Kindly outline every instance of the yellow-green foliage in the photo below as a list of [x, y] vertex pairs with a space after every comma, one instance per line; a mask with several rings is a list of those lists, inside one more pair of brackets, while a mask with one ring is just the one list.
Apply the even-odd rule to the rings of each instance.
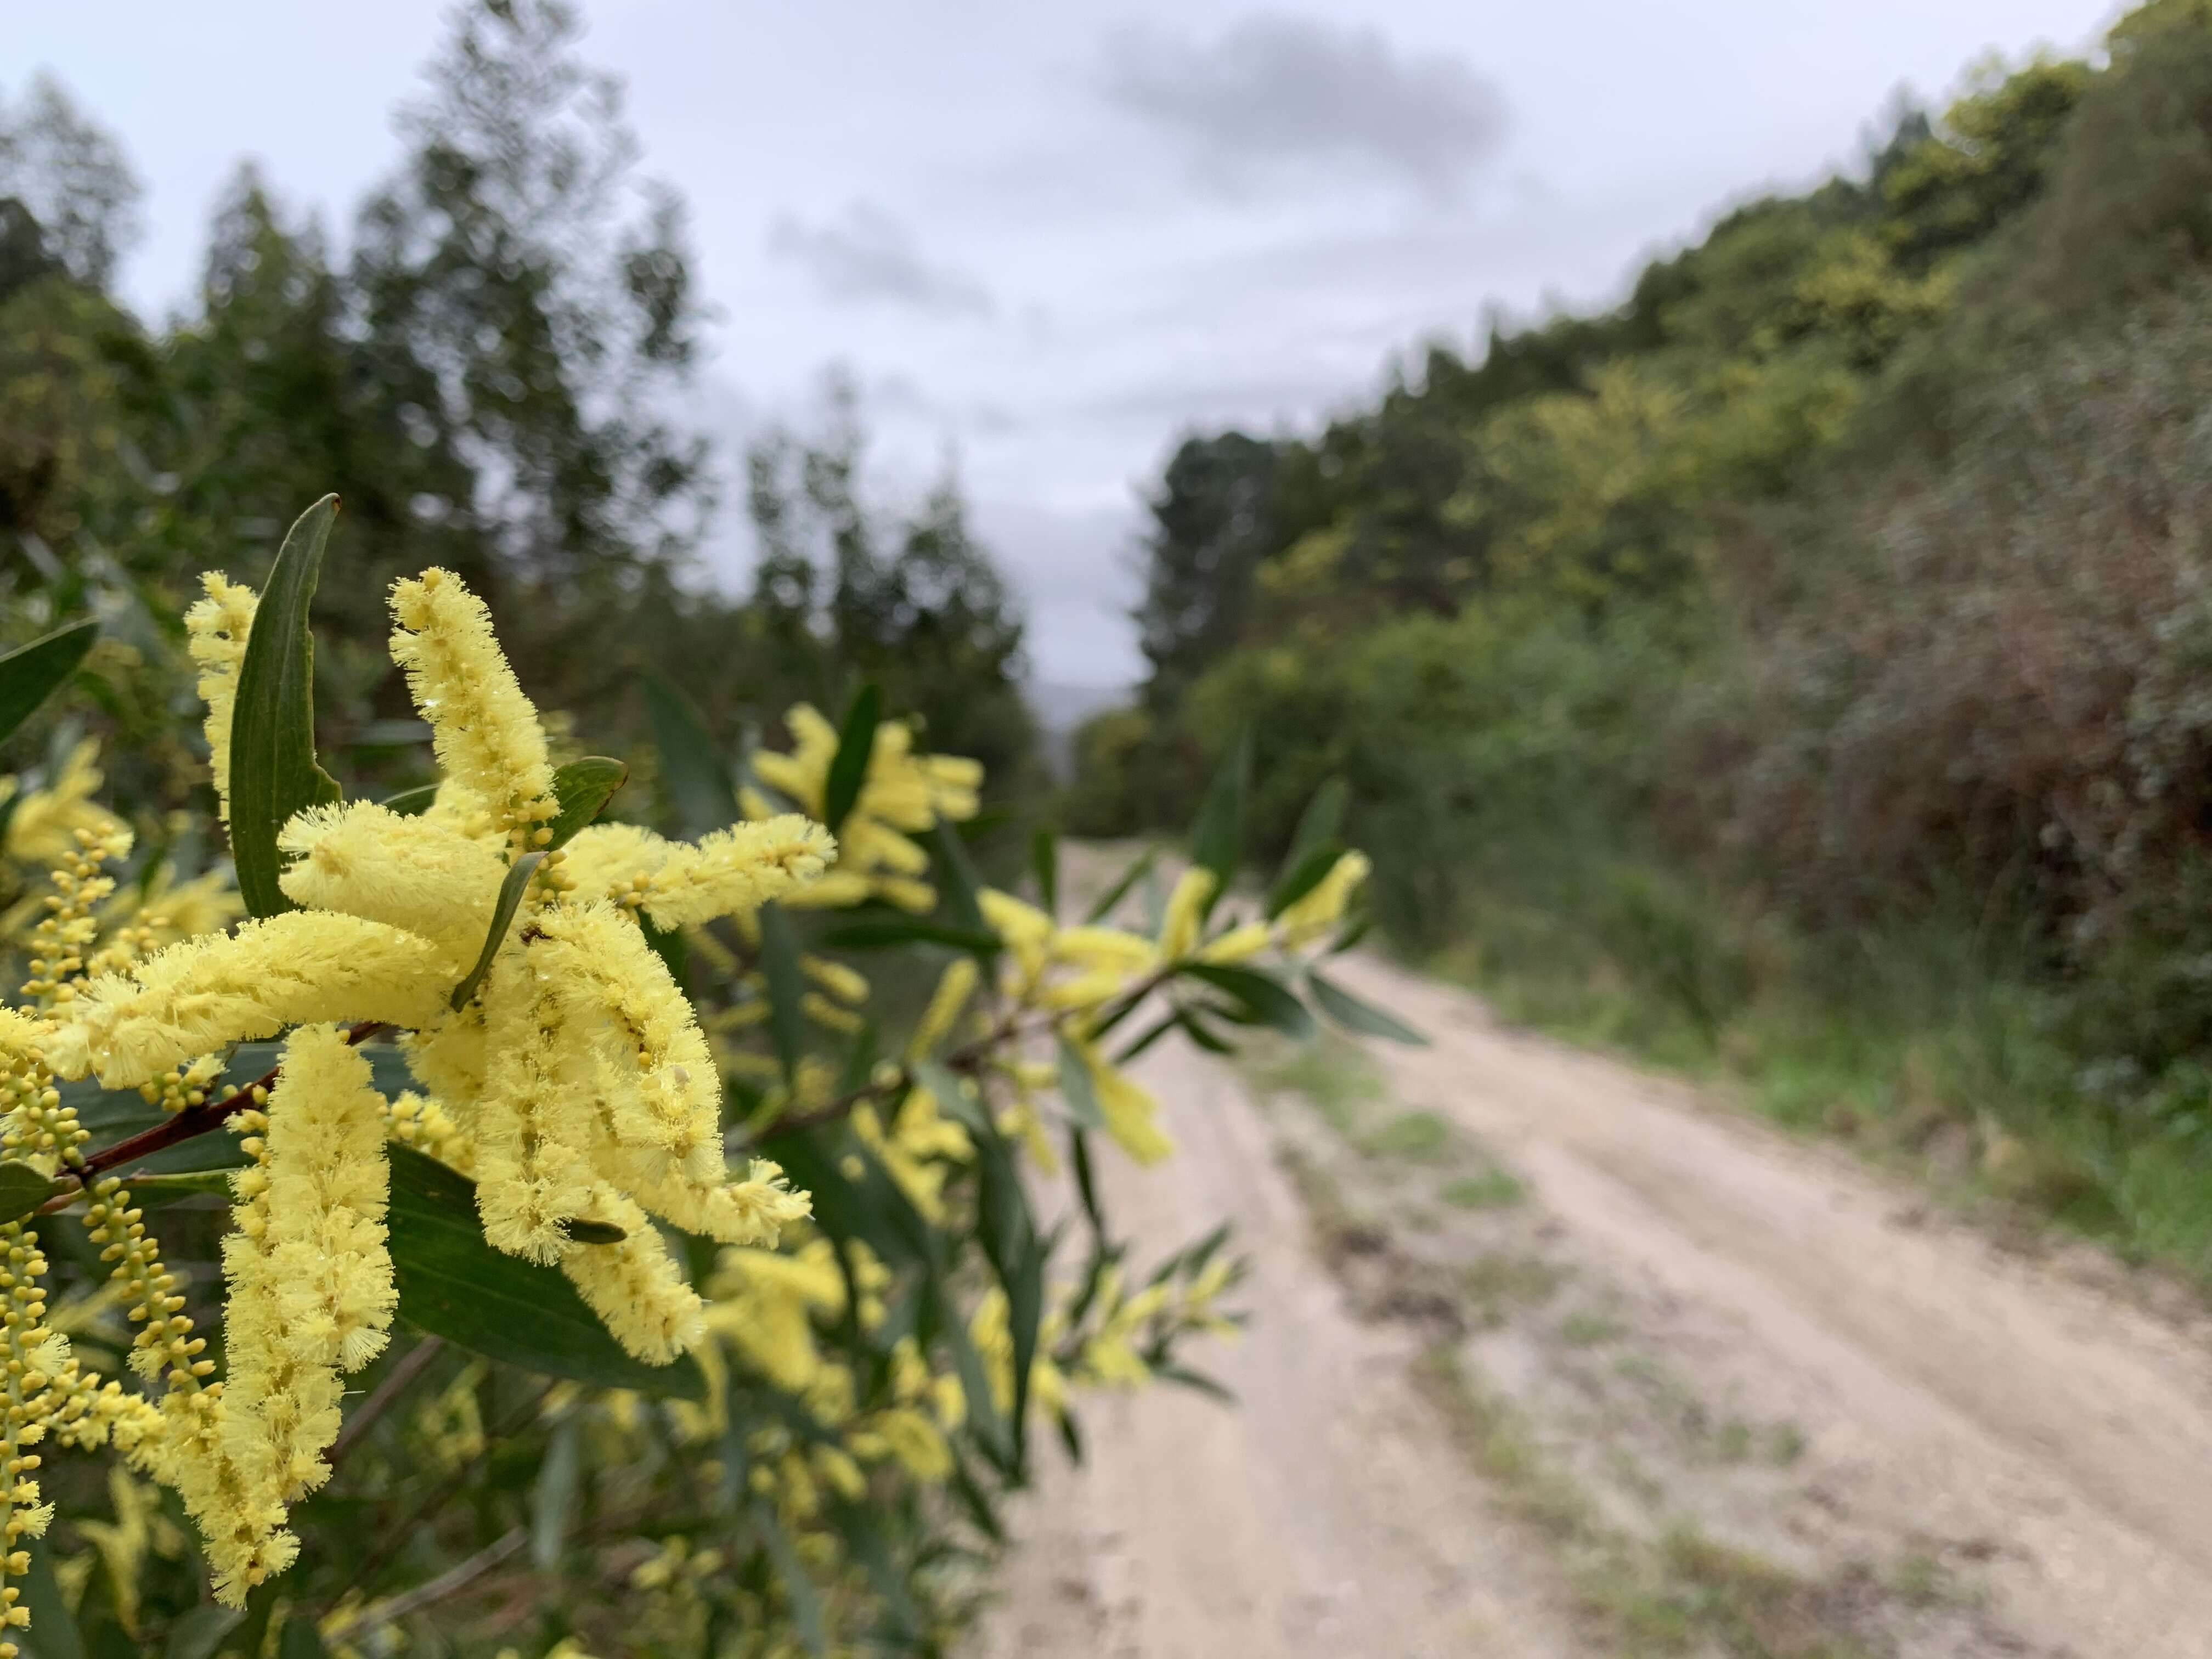
[[[27, 1540], [55, 1535], [33, 1444], [107, 1450], [130, 1471], [85, 1487], [57, 1543], [80, 1602], [92, 1583], [133, 1640], [179, 1614], [175, 1540], [150, 1523], [138, 1474], [174, 1490], [193, 1524], [210, 1591], [261, 1630], [311, 1617], [343, 1653], [394, 1619], [392, 1545], [331, 1540], [406, 1487], [405, 1459], [465, 1477], [492, 1444], [480, 1360], [412, 1416], [386, 1398], [430, 1352], [404, 1331], [386, 1146], [397, 1140], [471, 1179], [484, 1243], [564, 1274], [621, 1348], [647, 1366], [695, 1365], [704, 1395], [687, 1401], [555, 1383], [532, 1415], [601, 1507], [580, 1559], [623, 1563], [629, 1620], [730, 1638], [715, 1653], [776, 1652], [800, 1630], [846, 1644], [885, 1617], [952, 1619], [959, 1601], [927, 1566], [947, 1482], [1018, 1477], [1008, 1413], [1069, 1414], [1076, 1389], [1146, 1382], [1187, 1338], [1230, 1329], [1215, 1306], [1236, 1271], [1214, 1239], [1135, 1283], [1097, 1212], [1088, 1266], [1052, 1280], [1015, 1171], [1061, 1175], [1060, 1115], [1076, 1112], [1141, 1164], [1170, 1153], [1161, 1102], [1131, 1071], [1124, 1017], [1151, 1003], [1195, 1022], [1184, 975], [1289, 966], [1337, 931], [1370, 871], [1349, 852], [1273, 921], [1218, 907], [1210, 871], [1182, 876], [1156, 931], [1082, 921], [953, 871], [992, 947], [949, 962], [902, 1039], [878, 981], [821, 945], [791, 951], [764, 906], [896, 917], [936, 911], [943, 878], [921, 838], [978, 810], [975, 763], [918, 752], [904, 723], [878, 722], [839, 836], [768, 796], [822, 811], [844, 740], [811, 708], [792, 710], [793, 754], [756, 757], [741, 821], [688, 843], [611, 820], [550, 846], [556, 805], [550, 744], [477, 599], [448, 572], [398, 583], [392, 645], [445, 770], [434, 807], [415, 817], [366, 800], [307, 808], [280, 828], [289, 911], [240, 923], [217, 872], [179, 884], [157, 868], [125, 896], [131, 832], [93, 801], [101, 779], [86, 749], [53, 783], [16, 801], [5, 852], [21, 863], [53, 858], [46, 901], [9, 916], [4, 940], [27, 973], [19, 1006], [0, 1008], [7, 1153], [82, 1215], [108, 1280], [70, 1271], [67, 1320], [55, 1317], [34, 1217], [6, 1222], [5, 1523], [0, 1615], [22, 1625]], [[114, 1166], [219, 1128], [239, 1136], [220, 1250], [222, 1306], [196, 1299]], [[245, 764], [227, 744], [255, 597], [213, 576], [189, 624], [217, 769]], [[602, 1595], [543, 1590], [577, 1625], [539, 1652], [629, 1638]], [[76, 1103], [114, 1099], [136, 1090], [155, 1125], [122, 1146], [96, 1146]], [[772, 1139], [843, 1190], [835, 1228], [761, 1148]], [[719, 1544], [663, 1526], [684, 1510], [687, 1468], [716, 1494]], [[283, 1038], [270, 1077], [228, 1092], [219, 1081], [235, 1044]], [[381, 1418], [365, 1488], [341, 1457], [355, 1411]], [[416, 1086], [389, 1098], [366, 1045], [395, 1041]], [[979, 1243], [992, 1280], [979, 1295], [945, 1275]], [[908, 1516], [896, 1568], [871, 1515]], [[81, 1360], [75, 1341], [128, 1358], [112, 1379]], [[890, 1211], [853, 1233], [853, 1201]], [[417, 1520], [458, 1529], [465, 1503]], [[908, 1225], [941, 1241], [916, 1255]]]

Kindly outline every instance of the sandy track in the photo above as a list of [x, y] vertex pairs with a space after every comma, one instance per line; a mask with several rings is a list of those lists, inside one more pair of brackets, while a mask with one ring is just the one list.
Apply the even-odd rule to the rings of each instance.
[[[2007, 1253], [1838, 1152], [1796, 1142], [1624, 1066], [1498, 1027], [1476, 1000], [1372, 962], [1347, 963], [1342, 978], [1426, 1029], [1431, 1048], [1377, 1052], [1401, 1102], [1445, 1115], [1528, 1183], [1533, 1200], [1513, 1225], [1607, 1288], [1671, 1372], [1753, 1420], [1788, 1423], [1806, 1445], [1766, 1507], [1785, 1557], [1875, 1559], [1908, 1547], [1971, 1566], [1976, 1636], [1959, 1645], [1896, 1650], [2212, 1659], [2212, 1345], [2050, 1261]], [[1132, 1234], [1165, 1249], [1230, 1214], [1257, 1267], [1244, 1298], [1255, 1324], [1241, 1345], [1203, 1360], [1241, 1395], [1235, 1412], [1170, 1389], [1091, 1408], [1085, 1422], [1103, 1456], [1079, 1474], [1054, 1468], [1017, 1522], [1029, 1540], [1009, 1563], [985, 1653], [1175, 1656], [1535, 1655], [1610, 1651], [1575, 1621], [1557, 1562], [1501, 1511], [1406, 1377], [1418, 1334], [1358, 1318], [1313, 1249], [1300, 1200], [1274, 1162], [1273, 1131], [1236, 1074], [1198, 1055], [1156, 1050], [1150, 1079], [1167, 1101], [1182, 1155], [1158, 1172], [1115, 1174], [1114, 1199]], [[1538, 1409], [1575, 1389], [1545, 1371], [1562, 1353], [1503, 1334], [1468, 1352], [1519, 1366], [1514, 1392]]]
[[1255, 1270], [1237, 1298], [1255, 1317], [1243, 1338], [1193, 1358], [1239, 1395], [1235, 1408], [1172, 1387], [1085, 1404], [1081, 1415], [1092, 1455], [1085, 1468], [1068, 1469], [1054, 1442], [1039, 1490], [1012, 1518], [1022, 1542], [1000, 1578], [1004, 1598], [982, 1649], [993, 1659], [1049, 1655], [1121, 1659], [1329, 1659], [1511, 1656], [1535, 1659], [1576, 1653], [1540, 1553], [1518, 1535], [1434, 1433], [1405, 1376], [1412, 1347], [1401, 1333], [1357, 1322], [1309, 1247], [1306, 1217], [1273, 1158], [1267, 1132], [1235, 1075], [1194, 1053], [1163, 1048], [1146, 1070], [1171, 1108], [1179, 1156], [1152, 1172], [1118, 1164], [1104, 1175], [1115, 1231], [1165, 1251], [1231, 1218]]
[[1432, 1048], [1382, 1056], [1402, 1092], [1465, 1123], [1528, 1176], [1547, 1211], [1620, 1265], [1714, 1316], [1741, 1346], [1730, 1362], [1755, 1390], [1778, 1399], [1826, 1455], [1829, 1495], [1873, 1527], [1978, 1545], [2000, 1620], [2028, 1640], [2090, 1656], [2212, 1656], [2212, 1352], [2202, 1340], [2042, 1261], [2002, 1252], [1964, 1226], [1929, 1218], [1908, 1194], [1834, 1152], [1798, 1144], [1614, 1063], [1500, 1029], [1475, 1000], [1369, 961], [1346, 969], [1354, 989], [1405, 1012], [1432, 1035]]

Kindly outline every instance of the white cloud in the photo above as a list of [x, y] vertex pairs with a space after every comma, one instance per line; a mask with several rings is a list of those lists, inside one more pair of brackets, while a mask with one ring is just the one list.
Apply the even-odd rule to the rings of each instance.
[[1298, 163], [1343, 162], [1400, 177], [1436, 198], [1455, 197], [1474, 170], [1492, 159], [1504, 142], [1507, 124], [1504, 99], [1493, 82], [1461, 57], [1447, 53], [1401, 54], [1378, 31], [1263, 12], [1245, 17], [1209, 44], [1146, 27], [1124, 29], [1106, 37], [1102, 88], [1110, 104], [1170, 131], [1187, 145], [1202, 179], [1236, 190]]
[[978, 278], [953, 266], [934, 263], [925, 258], [911, 229], [896, 217], [868, 203], [857, 201], [848, 204], [841, 219], [810, 225], [789, 213], [780, 215], [770, 228], [767, 247], [772, 257], [800, 265], [830, 300], [854, 303], [888, 302], [942, 316], [988, 318], [996, 313], [995, 300]]

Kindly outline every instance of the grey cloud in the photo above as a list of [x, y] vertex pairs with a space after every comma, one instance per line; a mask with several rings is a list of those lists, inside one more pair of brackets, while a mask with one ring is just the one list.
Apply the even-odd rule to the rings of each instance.
[[996, 304], [988, 289], [975, 276], [955, 267], [930, 261], [922, 253], [912, 230], [896, 217], [870, 204], [854, 201], [838, 219], [811, 225], [790, 214], [780, 215], [771, 226], [767, 241], [769, 254], [802, 267], [828, 297], [844, 302], [901, 304], [939, 316], [988, 318], [996, 313]]
[[1172, 132], [1189, 146], [1200, 174], [1218, 185], [1237, 189], [1287, 161], [1347, 162], [1400, 176], [1436, 197], [1455, 196], [1471, 171], [1496, 155], [1505, 136], [1506, 111], [1498, 87], [1460, 57], [1445, 53], [1401, 54], [1380, 32], [1262, 12], [1242, 19], [1209, 45], [1149, 29], [1127, 28], [1107, 38], [1101, 89], [1109, 103]]

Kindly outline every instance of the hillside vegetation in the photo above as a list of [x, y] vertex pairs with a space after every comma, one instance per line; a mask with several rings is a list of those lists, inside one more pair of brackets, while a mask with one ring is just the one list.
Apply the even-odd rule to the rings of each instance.
[[1195, 434], [1176, 449], [1153, 494], [1140, 700], [1087, 726], [1070, 817], [1101, 833], [1182, 822], [1208, 767], [1249, 731], [1255, 747], [1261, 835], [1280, 846], [1318, 782], [1350, 779], [1357, 839], [1379, 854], [1376, 909], [1401, 945], [1472, 975], [1515, 1014], [1697, 1070], [1730, 1073], [1784, 1118], [1845, 1131], [2205, 1276], [2212, 1268], [2212, 7], [2160, 0], [2124, 18], [2094, 58], [1984, 66], [1941, 117], [1906, 114], [1859, 170], [1729, 210], [1696, 246], [1649, 264], [1615, 309], [1491, 334], [1471, 355], [1439, 343], [1370, 406], [1306, 439]]

